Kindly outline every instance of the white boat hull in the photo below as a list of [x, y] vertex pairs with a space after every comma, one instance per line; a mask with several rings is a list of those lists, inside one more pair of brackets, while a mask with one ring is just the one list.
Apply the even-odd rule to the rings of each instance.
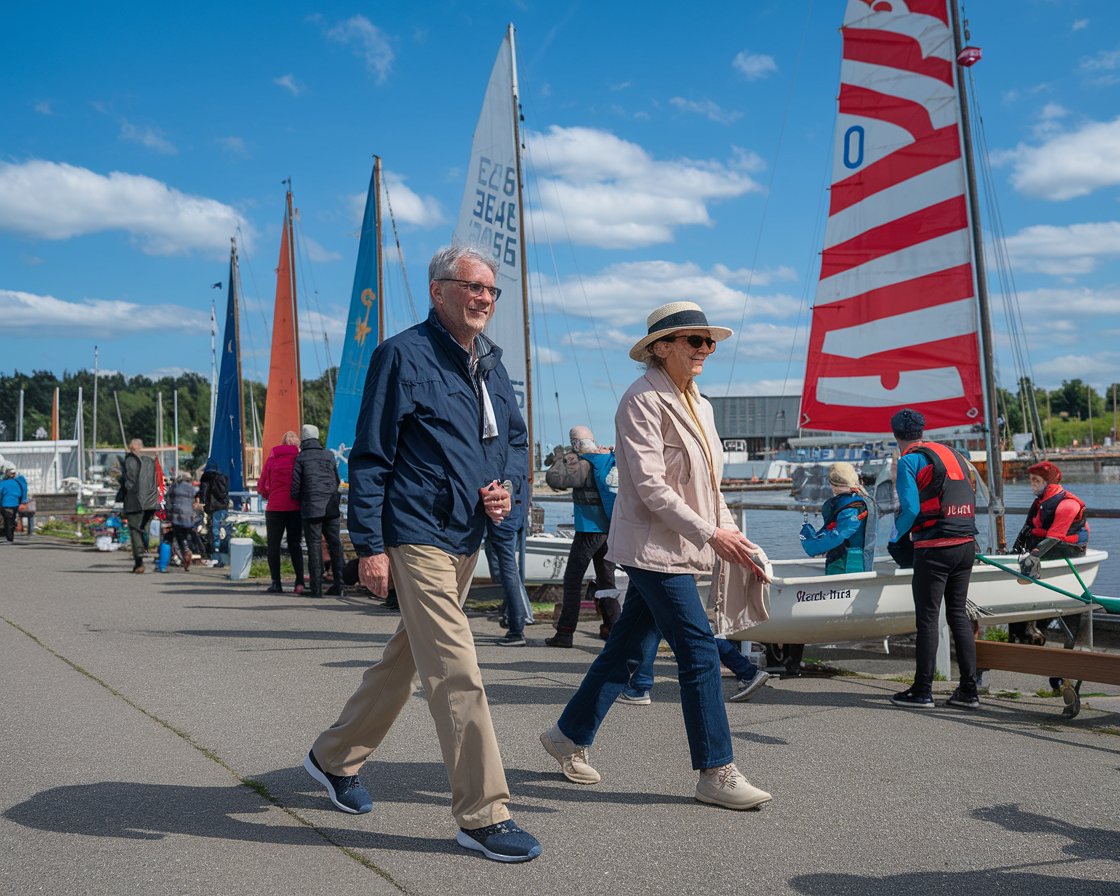
[[[727, 636], [736, 639], [770, 643], [828, 643], [880, 638], [916, 631], [911, 585], [912, 570], [899, 569], [890, 558], [877, 558], [874, 572], [825, 576], [822, 561], [779, 560], [773, 562], [774, 581], [771, 587], [768, 620]], [[1035, 585], [1024, 584], [1004, 571], [979, 563], [973, 569], [968, 598], [985, 612], [982, 623], [989, 625], [1084, 613], [1090, 608], [1088, 604]], [[1042, 580], [1071, 593], [1081, 594], [1082, 588], [1064, 560], [1044, 561]], [[1087, 588], [1092, 586], [1101, 562], [1108, 558], [1108, 552], [1090, 549], [1085, 556], [1072, 561]], [[992, 558], [1010, 567], [1017, 568], [1016, 556]]]
[[[558, 533], [542, 533], [528, 536], [526, 543], [524, 581], [528, 587], [562, 583], [567, 560], [572, 544], [572, 538]], [[484, 550], [479, 550], [475, 574], [475, 582], [490, 582], [491, 578]]]

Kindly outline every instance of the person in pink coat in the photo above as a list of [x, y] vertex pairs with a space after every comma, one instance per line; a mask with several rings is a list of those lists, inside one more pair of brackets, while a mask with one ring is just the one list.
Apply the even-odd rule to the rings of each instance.
[[289, 496], [293, 467], [299, 451], [299, 438], [293, 430], [284, 434], [281, 444], [274, 447], [267, 458], [257, 484], [257, 491], [267, 502], [265, 514], [267, 542], [267, 556], [271, 579], [267, 593], [282, 593], [281, 574], [281, 538], [286, 535], [287, 547], [295, 573], [294, 593], [301, 594], [304, 590], [304, 567], [301, 541], [302, 525], [299, 500]]

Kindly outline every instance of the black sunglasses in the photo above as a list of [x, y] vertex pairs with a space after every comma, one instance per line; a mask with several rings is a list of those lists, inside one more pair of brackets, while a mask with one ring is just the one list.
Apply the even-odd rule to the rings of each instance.
[[706, 346], [710, 350], [714, 351], [716, 341], [710, 337], [706, 337], [698, 335], [674, 335], [676, 336], [665, 337], [660, 341], [671, 342], [681, 339], [686, 340], [691, 348], [696, 349]]

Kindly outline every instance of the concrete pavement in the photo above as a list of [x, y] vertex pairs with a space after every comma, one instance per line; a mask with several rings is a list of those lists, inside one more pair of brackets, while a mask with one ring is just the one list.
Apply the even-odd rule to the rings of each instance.
[[528, 648], [498, 648], [498, 625], [479, 616], [473, 626], [513, 796], [514, 818], [543, 842], [543, 856], [527, 865], [501, 866], [455, 846], [446, 776], [425, 702], [416, 695], [362, 776], [376, 803], [368, 816], [340, 814], [298, 766], [312, 739], [336, 714], [396, 626], [398, 617], [362, 596], [323, 600], [263, 593], [263, 583], [231, 583], [216, 569], [131, 576], [129, 558], [37, 538], [15, 546], [0, 543], [0, 666], [4, 679], [0, 775], [0, 892], [72, 894], [522, 894], [729, 893], [870, 894], [967, 892], [1117, 894], [1120, 875], [1120, 689], [1086, 684], [1082, 715], [1064, 721], [1059, 700], [1031, 697], [1041, 680], [994, 672], [993, 692], [1024, 691], [1026, 697], [990, 696], [979, 713], [945, 709], [922, 713], [892, 708], [886, 698], [901, 686], [887, 677], [911, 670], [906, 649], [807, 651], [863, 675], [779, 681], [745, 704], [728, 704], [739, 767], [775, 799], [759, 812], [735, 813], [696, 803], [671, 657], [659, 658], [652, 707], [615, 706], [591, 754], [604, 782], [591, 788], [568, 784], [536, 738], [553, 722], [599, 647], [587, 622], [572, 651], [546, 648], [547, 623], [528, 629]]

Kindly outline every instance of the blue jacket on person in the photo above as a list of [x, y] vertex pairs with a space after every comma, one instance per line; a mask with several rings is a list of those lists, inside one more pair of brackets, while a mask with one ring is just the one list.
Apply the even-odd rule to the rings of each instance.
[[600, 504], [583, 505], [574, 502], [575, 528], [577, 532], [592, 533], [608, 533], [614, 504], [618, 489], [618, 478], [614, 451], [607, 453], [583, 453], [578, 456], [589, 463]]
[[[348, 530], [358, 556], [384, 553], [386, 547], [414, 544], [434, 546], [454, 555], [469, 555], [478, 551], [487, 524], [478, 490], [491, 482], [525, 478], [528, 468], [527, 429], [501, 358], [501, 349], [485, 336], [475, 337], [477, 368], [472, 377], [469, 355], [443, 327], [432, 308], [426, 320], [384, 341], [372, 354], [360, 408], [354, 444], [349, 456]], [[485, 383], [497, 426], [497, 437], [484, 437], [484, 406], [480, 383]]]
[[26, 500], [26, 492], [24, 488], [16, 478], [5, 478], [0, 481], [0, 507], [13, 508], [17, 508], [22, 501]]

